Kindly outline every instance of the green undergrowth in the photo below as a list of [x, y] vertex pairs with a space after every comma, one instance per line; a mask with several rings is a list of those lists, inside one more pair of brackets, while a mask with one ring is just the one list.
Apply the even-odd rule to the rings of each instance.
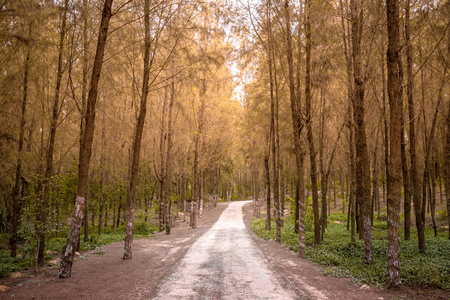
[[[10, 250], [0, 250], [0, 278], [4, 277], [8, 274], [14, 272], [31, 268], [36, 264], [37, 244], [32, 237], [28, 237], [28, 239], [24, 239], [18, 250], [18, 254], [16, 258], [10, 258]], [[90, 234], [86, 243], [83, 239], [83, 231], [81, 235], [80, 250], [85, 251], [92, 250], [115, 242], [124, 241], [125, 235], [125, 225], [121, 225], [114, 230], [109, 227], [103, 229], [101, 235], [95, 234]], [[45, 258], [46, 264], [50, 260], [60, 256], [61, 251], [67, 240], [67, 234], [63, 237], [64, 232], [63, 232], [57, 236], [47, 239], [46, 244], [46, 251]], [[140, 239], [148, 237], [154, 232], [158, 230], [156, 225], [151, 226], [145, 222], [136, 222], [134, 228], [133, 239]], [[8, 234], [1, 234], [0, 239], [8, 239]], [[97, 232], [96, 228], [90, 228], [90, 232]]]
[[[351, 242], [350, 232], [346, 227], [346, 215], [339, 213], [331, 214], [328, 218], [328, 224], [323, 243], [319, 246], [313, 248], [314, 234], [306, 214], [306, 255], [307, 259], [322, 266], [324, 274], [336, 277], [347, 277], [356, 282], [377, 286], [384, 285], [386, 277], [387, 227], [386, 221], [374, 220], [373, 241], [373, 262], [370, 266], [362, 264], [364, 253], [364, 241], [358, 240]], [[420, 254], [418, 250], [417, 233], [413, 228], [410, 233], [412, 238], [408, 241], [401, 239], [400, 261], [402, 283], [409, 286], [431, 286], [450, 291], [450, 241], [445, 230], [439, 231], [438, 237], [434, 237], [432, 229], [426, 229], [426, 255]], [[282, 243], [292, 250], [298, 252], [298, 234], [294, 234], [294, 221], [290, 218], [286, 218], [281, 233]], [[272, 223], [270, 232], [265, 230], [265, 219], [259, 219], [253, 218], [251, 222], [251, 229], [261, 238], [274, 240], [276, 236], [275, 222]]]

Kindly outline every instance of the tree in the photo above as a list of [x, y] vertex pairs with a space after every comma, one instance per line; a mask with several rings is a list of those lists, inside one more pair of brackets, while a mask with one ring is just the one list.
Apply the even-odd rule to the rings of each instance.
[[[448, 236], [450, 240], [450, 101], [448, 101], [447, 109], [446, 124], [447, 128], [446, 141], [445, 157], [446, 169], [446, 176], [445, 187], [447, 204], [447, 208], [448, 224], [449, 227], [448, 232]], [[447, 62], [446, 73], [447, 77], [449, 73], [448, 69], [448, 65], [450, 61], [450, 30], [447, 28]], [[447, 1], [447, 12], [450, 16], [450, 5]]]
[[32, 43], [31, 39], [32, 27], [32, 21], [30, 21], [28, 39], [26, 39], [26, 50], [24, 66], [24, 71], [22, 91], [22, 101], [20, 117], [20, 123], [17, 160], [15, 177], [14, 186], [12, 192], [12, 213], [10, 241], [11, 253], [11, 257], [16, 257], [17, 253], [17, 235], [19, 224], [20, 214], [22, 207], [20, 191], [21, 190], [22, 174], [22, 159], [24, 142], [25, 132], [26, 113], [28, 100], [28, 85]]
[[104, 53], [108, 32], [109, 22], [112, 15], [112, 8], [113, 0], [105, 0], [103, 8], [102, 15], [98, 37], [97, 47], [87, 101], [87, 108], [85, 117], [85, 131], [80, 149], [80, 154], [78, 172], [78, 181], [76, 203], [74, 208], [70, 231], [68, 236], [66, 245], [64, 246], [62, 259], [59, 270], [59, 277], [62, 278], [70, 277], [75, 251], [80, 237], [81, 225], [84, 215], [84, 210], [85, 200], [88, 195], [89, 165], [91, 158], [92, 147], [95, 125], [95, 109], [97, 98], [98, 88], [103, 62]]
[[[290, 98], [293, 129], [294, 145], [296, 164], [296, 171], [297, 179], [296, 186], [297, 190], [296, 201], [296, 217], [298, 217], [299, 247], [299, 256], [304, 258], [306, 246], [305, 242], [304, 205], [304, 174], [303, 169], [304, 158], [301, 140], [301, 134], [303, 127], [301, 116], [300, 94], [299, 90], [300, 86], [300, 75], [297, 76], [297, 88], [294, 79], [293, 46], [292, 41], [289, 0], [286, 0], [284, 5], [285, 13], [287, 52], [287, 57], [289, 72], [289, 88]], [[299, 25], [297, 37], [300, 42], [300, 26]], [[300, 58], [301, 47], [298, 47], [299, 55]]]
[[362, 222], [363, 228], [359, 227], [360, 233], [364, 232], [364, 263], [369, 264], [373, 261], [372, 246], [372, 226], [370, 216], [371, 209], [370, 188], [370, 163], [368, 154], [366, 138], [364, 101], [365, 85], [365, 75], [362, 69], [361, 44], [361, 38], [363, 26], [363, 10], [362, 1], [358, 0], [351, 0], [351, 12], [352, 24], [351, 28], [352, 44], [353, 68], [354, 87], [352, 100], [353, 106], [353, 112], [355, 124], [356, 156], [356, 198], [361, 202]]
[[388, 190], [388, 238], [387, 261], [387, 279], [386, 286], [389, 288], [397, 287], [400, 283], [400, 245], [399, 241], [400, 215], [401, 187], [402, 166], [401, 161], [401, 127], [402, 101], [399, 95], [400, 86], [399, 75], [399, 12], [398, 1], [394, 0], [387, 0], [386, 4], [388, 39], [387, 64], [388, 78], [388, 92], [390, 112], [390, 130], [389, 177], [390, 187]]
[[276, 68], [276, 63], [274, 51], [274, 43], [272, 35], [272, 23], [271, 16], [272, 10], [271, 1], [269, 0], [267, 4], [267, 29], [268, 33], [267, 50], [269, 72], [270, 94], [270, 111], [271, 118], [270, 129], [272, 137], [271, 139], [272, 161], [274, 203], [275, 209], [276, 231], [276, 240], [281, 243], [281, 229], [280, 202], [279, 161], [280, 157], [279, 152], [279, 142], [278, 119], [278, 108], [279, 104]]
[[50, 194], [50, 181], [53, 174], [53, 160], [57, 126], [59, 115], [61, 110], [60, 97], [60, 93], [63, 70], [63, 64], [64, 42], [66, 31], [66, 27], [68, 8], [68, 0], [65, 0], [61, 18], [62, 18], [61, 25], [59, 44], [58, 62], [54, 98], [53, 103], [51, 124], [49, 130], [49, 136], [46, 157], [46, 167], [44, 177], [42, 199], [40, 204], [41, 208], [38, 212], [36, 218], [39, 223], [38, 226], [38, 233], [39, 237], [37, 263], [40, 267], [44, 265], [45, 233], [47, 222], [47, 211]]
[[150, 0], [145, 0], [144, 3], [144, 60], [144, 68], [142, 88], [142, 94], [140, 103], [139, 114], [136, 125], [132, 148], [131, 152], [132, 154], [130, 168], [130, 175], [128, 184], [127, 201], [128, 212], [127, 217], [127, 221], [125, 242], [123, 259], [132, 259], [132, 253], [133, 232], [134, 222], [134, 209], [136, 194], [136, 189], [140, 158], [140, 150], [145, 120], [147, 100], [149, 89], [150, 61], [150, 23], [149, 19], [150, 5]]
[[312, 125], [311, 110], [312, 95], [311, 86], [311, 50], [312, 46], [311, 27], [311, 0], [305, 0], [305, 37], [306, 41], [305, 52], [306, 56], [305, 87], [305, 120], [307, 132], [307, 138], [309, 147], [310, 169], [310, 173], [312, 189], [314, 224], [314, 240], [316, 245], [320, 245], [320, 221], [319, 208], [317, 175], [316, 152], [314, 141]]

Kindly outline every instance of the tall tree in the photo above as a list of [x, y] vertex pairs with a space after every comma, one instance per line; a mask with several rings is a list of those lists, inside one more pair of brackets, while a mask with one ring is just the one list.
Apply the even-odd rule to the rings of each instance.
[[130, 168], [130, 172], [128, 184], [127, 201], [127, 209], [128, 207], [127, 220], [125, 242], [123, 259], [132, 259], [132, 249], [133, 235], [136, 192], [137, 181], [139, 168], [141, 143], [145, 121], [147, 101], [149, 90], [150, 62], [150, 0], [144, 0], [144, 60], [143, 64], [144, 66], [141, 98], [138, 118], [136, 124], [133, 143], [131, 153], [132, 154]]
[[11, 209], [12, 211], [10, 241], [11, 252], [10, 253], [11, 257], [17, 257], [17, 236], [22, 205], [21, 196], [20, 194], [22, 177], [22, 161], [25, 132], [26, 114], [28, 102], [28, 84], [30, 69], [30, 64], [32, 44], [31, 37], [33, 23], [30, 20], [28, 38], [24, 40], [26, 41], [26, 48], [24, 66], [24, 73], [22, 87], [22, 99], [20, 117], [18, 148], [16, 168], [14, 184], [12, 192], [12, 202]]
[[305, 120], [307, 132], [307, 138], [309, 147], [310, 169], [310, 173], [312, 189], [314, 224], [314, 240], [316, 245], [320, 245], [320, 221], [318, 193], [317, 172], [316, 156], [313, 133], [311, 111], [312, 94], [311, 87], [312, 89], [311, 78], [311, 50], [312, 46], [311, 25], [311, 0], [305, 0], [305, 37], [306, 41], [305, 52], [306, 56], [305, 87]]
[[[299, 248], [299, 256], [304, 258], [306, 249], [305, 238], [304, 209], [304, 194], [303, 151], [301, 141], [301, 132], [303, 127], [301, 117], [301, 112], [300, 95], [299, 88], [300, 84], [298, 81], [296, 86], [294, 78], [293, 47], [291, 30], [290, 5], [290, 0], [285, 0], [284, 7], [285, 11], [285, 15], [287, 50], [287, 55], [289, 74], [289, 87], [294, 140], [294, 147], [296, 163], [296, 186], [297, 190], [296, 197], [296, 217], [298, 218]], [[297, 38], [300, 40], [300, 26], [299, 26]], [[301, 76], [297, 76], [298, 80]], [[298, 50], [300, 53], [300, 46]]]
[[264, 158], [265, 179], [266, 183], [266, 216], [265, 229], [269, 231], [271, 230], [271, 190], [270, 169], [269, 161], [270, 157], [270, 145], [271, 133], [267, 135], [267, 150], [265, 151]]
[[[81, 115], [80, 122], [80, 141], [80, 149], [82, 146], [83, 138], [85, 130], [85, 125], [86, 103], [87, 99], [88, 79], [88, 31], [89, 9], [88, 4], [88, 0], [83, 0], [83, 13], [82, 11], [83, 19], [83, 60], [82, 81], [82, 85], [81, 106], [80, 111]], [[84, 222], [84, 241], [87, 242], [89, 230], [88, 222]], [[88, 213], [88, 197], [85, 200], [85, 209], [84, 214], [87, 215]]]
[[348, 209], [348, 225], [350, 221], [351, 233], [351, 240], [355, 241], [355, 214], [356, 210], [355, 183], [355, 175], [354, 142], [354, 126], [352, 110], [353, 87], [352, 80], [352, 61], [350, 55], [351, 43], [350, 34], [346, 33], [350, 31], [349, 21], [345, 22], [345, 19], [349, 20], [350, 19], [345, 13], [343, 1], [340, 0], [341, 23], [342, 29], [342, 35], [346, 65], [347, 93], [348, 104], [347, 115], [347, 126], [349, 129], [349, 156], [350, 164], [347, 172], [350, 174], [350, 190], [348, 193], [349, 204]]
[[275, 209], [276, 231], [276, 240], [281, 243], [280, 204], [280, 194], [279, 171], [279, 143], [278, 120], [278, 100], [277, 86], [276, 63], [274, 51], [274, 43], [272, 35], [272, 22], [271, 17], [272, 9], [271, 0], [269, 0], [267, 5], [268, 39], [268, 57], [270, 92], [270, 98], [271, 102], [270, 107], [271, 121], [270, 126], [272, 134], [271, 145], [273, 158], [272, 159], [273, 185], [274, 203]]
[[166, 234], [169, 235], [171, 230], [172, 224], [172, 168], [173, 170], [172, 161], [172, 157], [173, 141], [172, 137], [173, 131], [173, 109], [175, 97], [175, 81], [174, 74], [172, 74], [171, 84], [170, 88], [171, 90], [169, 102], [167, 138], [166, 166], [165, 190], [166, 204]]
[[[406, 153], [405, 126], [405, 117], [402, 109], [401, 119], [401, 150], [402, 172], [402, 178], [404, 194], [404, 240], [410, 240], [411, 210], [411, 203], [410, 180], [409, 170]], [[399, 85], [400, 83], [399, 97], [402, 102], [402, 107], [403, 108], [403, 71], [402, 61], [399, 57]]]
[[89, 165], [91, 158], [92, 147], [95, 125], [95, 112], [98, 90], [98, 86], [100, 78], [109, 25], [112, 14], [112, 8], [113, 0], [105, 0], [102, 12], [102, 15], [98, 37], [97, 48], [92, 73], [89, 92], [87, 100], [87, 106], [85, 118], [85, 131], [80, 149], [80, 155], [78, 171], [78, 181], [76, 203], [74, 208], [70, 231], [68, 237], [67, 242], [63, 249], [62, 259], [59, 270], [59, 278], [66, 278], [71, 276], [72, 265], [77, 243], [80, 237], [81, 225], [84, 215], [84, 210], [85, 200], [88, 195]]
[[45, 235], [47, 224], [47, 211], [50, 198], [50, 181], [53, 174], [53, 160], [57, 126], [60, 112], [61, 110], [60, 97], [60, 93], [63, 70], [64, 41], [66, 32], [66, 26], [69, 0], [65, 0], [61, 18], [62, 18], [61, 25], [59, 44], [58, 62], [54, 98], [52, 108], [52, 115], [48, 142], [47, 146], [46, 161], [46, 167], [44, 176], [43, 191], [40, 206], [40, 210], [37, 214], [39, 243], [37, 259], [37, 263], [40, 267], [44, 265]]
[[362, 68], [361, 40], [363, 27], [363, 1], [359, 0], [350, 0], [351, 10], [351, 14], [352, 24], [351, 28], [352, 44], [353, 68], [354, 87], [352, 100], [355, 125], [356, 155], [356, 197], [360, 200], [361, 208], [362, 228], [359, 227], [360, 232], [363, 231], [364, 235], [364, 263], [369, 264], [373, 261], [372, 246], [372, 227], [370, 215], [371, 211], [370, 186], [370, 162], [367, 149], [364, 100], [366, 75]]
[[388, 237], [387, 260], [387, 279], [386, 286], [389, 288], [396, 287], [401, 283], [400, 276], [400, 211], [402, 176], [401, 149], [401, 124], [402, 102], [399, 96], [400, 85], [399, 76], [399, 6], [397, 0], [386, 0], [386, 6], [387, 18], [388, 40], [387, 62], [388, 80], [388, 92], [390, 112], [390, 134], [389, 177], [390, 187], [388, 190]]
[[[448, 237], [450, 240], [450, 101], [448, 101], [447, 109], [446, 124], [447, 128], [446, 139], [445, 158], [446, 168], [446, 173], [445, 188], [447, 204], [448, 228]], [[447, 27], [447, 59], [446, 70], [445, 74], [449, 74], [448, 67], [450, 63], [450, 31]], [[450, 17], [450, 2], [447, 2], [447, 13]]]
[[201, 170], [198, 169], [201, 168], [200, 162], [201, 148], [201, 143], [202, 135], [204, 124], [204, 118], [206, 90], [206, 78], [200, 78], [199, 91], [200, 105], [198, 108], [198, 116], [197, 129], [194, 140], [195, 140], [194, 156], [193, 173], [193, 188], [191, 210], [191, 227], [196, 229], [196, 218], [200, 197], [200, 176]]

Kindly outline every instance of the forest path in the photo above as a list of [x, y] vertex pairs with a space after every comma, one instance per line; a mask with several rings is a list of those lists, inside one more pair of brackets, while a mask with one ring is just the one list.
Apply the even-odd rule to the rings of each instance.
[[[250, 201], [232, 202], [221, 215], [218, 221], [192, 245], [186, 255], [178, 264], [171, 275], [165, 279], [156, 299], [295, 299], [299, 298], [282, 287], [274, 273], [269, 268], [269, 263], [262, 253], [254, 243], [244, 224], [242, 207]], [[303, 299], [310, 299], [305, 292]]]
[[0, 292], [0, 299], [90, 299], [100, 300], [123, 299], [289, 299], [314, 299], [377, 300], [388, 299], [393, 293], [374, 288], [363, 289], [346, 279], [324, 276], [321, 269], [273, 240], [264, 240], [256, 236], [249, 227], [253, 209], [252, 205], [247, 202], [221, 202], [212, 210], [204, 209], [202, 218], [197, 219], [197, 228], [190, 231], [188, 219], [183, 223], [182, 216], [176, 220], [176, 225], [169, 236], [162, 232], [133, 242], [133, 259], [122, 261], [123, 249], [123, 242], [114, 243], [91, 251], [83, 252], [74, 264], [71, 278], [58, 279], [58, 266], [45, 267], [39, 275], [30, 270], [21, 272], [21, 276], [0, 279], [0, 283], [10, 287], [7, 291]]

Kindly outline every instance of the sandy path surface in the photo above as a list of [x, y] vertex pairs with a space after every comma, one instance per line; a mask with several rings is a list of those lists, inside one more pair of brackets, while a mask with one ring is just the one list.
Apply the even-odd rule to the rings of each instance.
[[203, 211], [203, 217], [198, 219], [198, 227], [194, 230], [189, 230], [189, 222], [183, 222], [182, 217], [178, 218], [170, 235], [158, 233], [149, 238], [133, 241], [133, 260], [122, 261], [123, 249], [123, 242], [114, 243], [91, 251], [83, 252], [74, 264], [72, 277], [64, 279], [57, 278], [58, 265], [45, 267], [38, 275], [31, 270], [22, 270], [20, 276], [0, 279], [0, 284], [6, 285], [7, 289], [0, 292], [0, 299], [87, 299], [91, 300], [132, 299], [290, 299], [384, 300], [393, 298], [404, 299], [449, 299], [449, 293], [441, 290], [422, 288], [418, 291], [405, 288], [395, 291], [388, 291], [378, 288], [357, 285], [344, 278], [336, 278], [323, 275], [321, 268], [304, 259], [275, 241], [260, 239], [249, 228], [253, 208], [249, 202], [234, 202], [230, 203], [220, 203], [213, 209]]
[[249, 202], [234, 202], [224, 211], [216, 223], [194, 243], [169, 277], [165, 279], [156, 299], [291, 299], [298, 298], [282, 288], [277, 278], [269, 268], [267, 260], [256, 246], [246, 228], [243, 219], [242, 206]]

